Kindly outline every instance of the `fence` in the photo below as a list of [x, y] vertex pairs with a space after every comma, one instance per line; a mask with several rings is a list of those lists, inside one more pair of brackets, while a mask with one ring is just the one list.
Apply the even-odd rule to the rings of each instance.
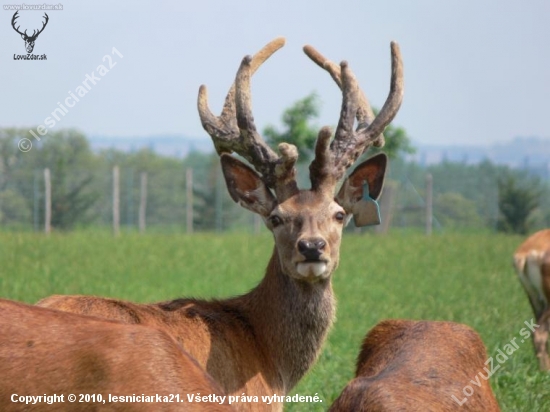
[[[256, 233], [263, 230], [260, 218], [238, 206], [229, 198], [219, 166], [197, 170], [188, 167], [146, 172], [116, 166], [111, 170], [105, 169], [100, 172], [82, 171], [64, 174], [58, 170], [34, 170], [17, 179], [18, 185], [10, 185], [9, 180], [0, 194], [0, 222], [4, 229], [44, 231], [73, 229], [88, 226], [111, 227], [116, 236], [121, 231], [193, 233], [199, 231], [247, 231]], [[453, 171], [452, 165], [429, 173], [424, 169], [398, 162], [390, 171], [380, 203], [383, 223], [372, 230], [383, 233], [396, 229], [411, 229], [428, 233], [455, 230], [495, 230], [499, 212], [498, 205], [497, 173], [472, 173], [468, 176], [459, 168]], [[546, 196], [543, 200], [538, 226], [550, 225], [547, 214], [549, 201]], [[298, 175], [307, 177], [307, 172], [303, 169]]]

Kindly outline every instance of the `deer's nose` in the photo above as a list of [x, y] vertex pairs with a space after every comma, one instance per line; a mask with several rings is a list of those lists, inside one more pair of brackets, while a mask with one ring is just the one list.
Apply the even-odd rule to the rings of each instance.
[[322, 253], [326, 245], [326, 240], [319, 238], [314, 238], [312, 239], [303, 239], [298, 242], [298, 249], [301, 254], [308, 260], [318, 260]]

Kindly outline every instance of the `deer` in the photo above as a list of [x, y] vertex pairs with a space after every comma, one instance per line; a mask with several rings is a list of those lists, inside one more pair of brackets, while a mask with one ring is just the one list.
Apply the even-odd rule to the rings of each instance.
[[380, 322], [368, 332], [363, 341], [357, 360], [355, 378], [350, 381], [329, 409], [330, 412], [382, 412], [409, 411], [428, 412], [475, 411], [496, 412], [500, 411], [499, 407], [488, 381], [490, 375], [486, 366], [486, 349], [479, 335], [472, 328], [459, 323], [439, 321], [419, 321], [395, 319], [389, 319]]
[[537, 232], [527, 238], [516, 250], [513, 257], [513, 263], [519, 279], [528, 297], [535, 316], [535, 322], [537, 325], [532, 334], [535, 352], [539, 362], [539, 366], [542, 371], [550, 371], [550, 358], [548, 352], [548, 337], [550, 330], [550, 229], [545, 229]]
[[[233, 200], [261, 217], [274, 239], [274, 248], [263, 278], [255, 288], [240, 296], [222, 300], [201, 300], [186, 298], [151, 304], [140, 304], [100, 297], [55, 295], [41, 300], [38, 305], [76, 313], [93, 315], [133, 323], [155, 326], [170, 333], [229, 395], [267, 396], [288, 394], [316, 361], [335, 317], [335, 299], [332, 287], [332, 276], [339, 263], [339, 250], [344, 226], [352, 217], [358, 226], [378, 223], [371, 202], [378, 198], [382, 190], [388, 157], [381, 153], [361, 163], [344, 180], [335, 197], [336, 187], [351, 165], [372, 145], [383, 146], [383, 131], [397, 113], [403, 97], [403, 68], [398, 44], [391, 43], [392, 69], [390, 93], [376, 118], [347, 61], [338, 65], [327, 59], [311, 46], [305, 46], [304, 51], [313, 61], [328, 72], [342, 91], [342, 108], [334, 139], [330, 127], [321, 127], [315, 147], [315, 156], [309, 167], [311, 189], [299, 189], [296, 180], [297, 147], [281, 142], [277, 153], [267, 145], [258, 132], [252, 115], [250, 84], [251, 76], [263, 62], [284, 45], [285, 39], [277, 38], [265, 46], [254, 57], [244, 56], [219, 117], [209, 110], [206, 85], [200, 86], [197, 105], [202, 126], [210, 136], [219, 155], [226, 186]], [[240, 403], [237, 410], [282, 410], [282, 402], [277, 398], [270, 404]], [[231, 154], [241, 155], [250, 165]]]
[[49, 16], [45, 12], [44, 18], [45, 20], [41, 29], [37, 30], [33, 30], [33, 34], [31, 36], [27, 35], [27, 29], [23, 32], [19, 31], [20, 26], [15, 27], [16, 21], [19, 16], [17, 10], [13, 15], [11, 23], [13, 28], [17, 33], [21, 35], [22, 38], [25, 42], [25, 46], [27, 53], [32, 53], [34, 48], [35, 42], [40, 33], [44, 30], [49, 20]]
[[[213, 380], [179, 344], [168, 334], [158, 329], [69, 313], [8, 300], [0, 299], [0, 407], [3, 412], [36, 411], [84, 411], [97, 410], [120, 411], [205, 411], [219, 412], [232, 410], [223, 392]], [[211, 401], [201, 402], [193, 401], [197, 395], [211, 395]], [[193, 396], [192, 401], [187, 396]]]

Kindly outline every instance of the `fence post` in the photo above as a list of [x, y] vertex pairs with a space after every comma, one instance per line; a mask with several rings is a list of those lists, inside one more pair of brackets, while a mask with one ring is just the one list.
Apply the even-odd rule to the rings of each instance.
[[187, 233], [189, 234], [193, 233], [193, 168], [187, 168], [186, 173], [186, 225]]
[[39, 185], [40, 173], [39, 169], [34, 171], [33, 188], [33, 227], [35, 232], [39, 231], [39, 193]]
[[254, 219], [254, 234], [258, 235], [261, 232], [262, 220], [260, 216], [258, 214], [254, 213], [253, 215]]
[[392, 181], [388, 181], [385, 185], [384, 190], [379, 200], [381, 219], [381, 223], [375, 229], [375, 233], [380, 234], [387, 234], [389, 230], [392, 223], [394, 210], [394, 197], [396, 190], [396, 183]]
[[140, 233], [144, 233], [146, 228], [146, 212], [147, 190], [147, 173], [142, 171], [140, 182], [140, 194], [139, 217], [139, 229]]
[[219, 166], [216, 170], [215, 198], [215, 220], [216, 232], [221, 233], [223, 229], [223, 180], [224, 178], [220, 167]]
[[133, 228], [134, 224], [134, 171], [131, 167], [127, 173], [128, 178], [126, 180], [126, 188], [127, 194], [126, 199], [126, 224], [128, 228]]
[[120, 232], [120, 189], [119, 182], [120, 184], [119, 173], [119, 167], [114, 165], [113, 170], [113, 230], [114, 236], [118, 236]]
[[45, 193], [45, 233], [49, 235], [51, 231], [51, 180], [49, 167], [44, 169]]
[[431, 174], [427, 174], [426, 177], [426, 235], [431, 235], [433, 226], [433, 177]]

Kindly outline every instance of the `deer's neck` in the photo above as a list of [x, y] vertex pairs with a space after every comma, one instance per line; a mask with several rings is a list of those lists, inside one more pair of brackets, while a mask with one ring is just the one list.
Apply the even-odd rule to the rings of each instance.
[[283, 380], [286, 393], [299, 381], [316, 360], [334, 318], [335, 305], [330, 278], [316, 283], [300, 282], [283, 273], [280, 263], [277, 248], [275, 247], [264, 278], [260, 284], [248, 294], [238, 298], [256, 333], [256, 338], [262, 341], [262, 345], [266, 350], [266, 355], [272, 359], [278, 370], [278, 374]]

